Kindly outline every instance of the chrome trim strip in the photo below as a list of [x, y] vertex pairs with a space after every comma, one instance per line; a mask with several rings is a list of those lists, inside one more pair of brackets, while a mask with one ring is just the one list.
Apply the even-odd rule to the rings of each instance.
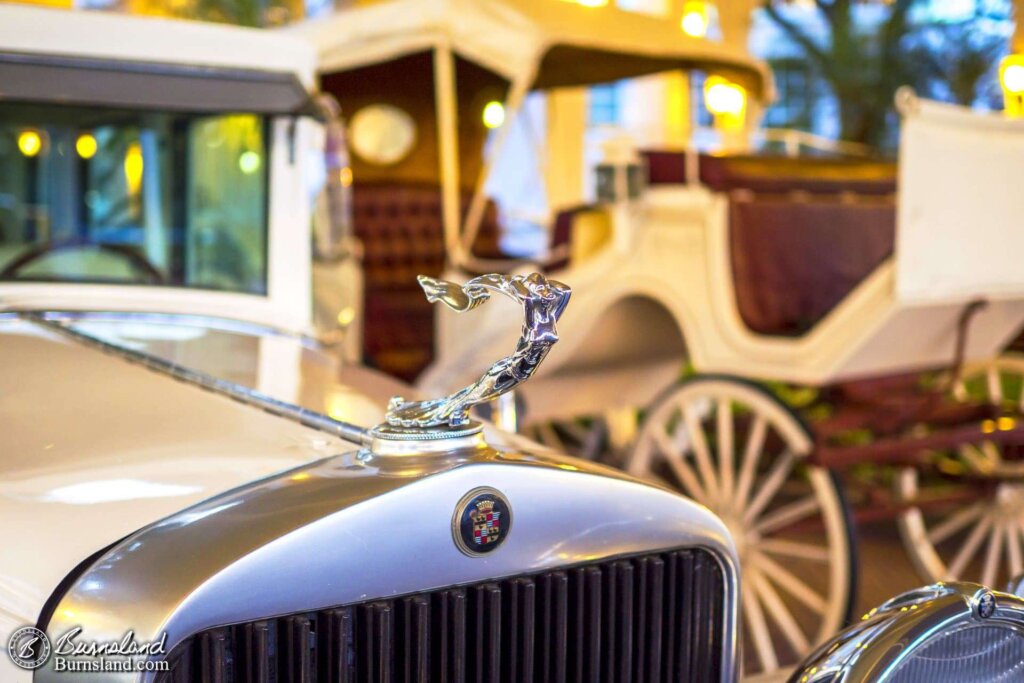
[[323, 352], [324, 347], [317, 339], [281, 328], [249, 321], [193, 314], [133, 311], [119, 311], [35, 310], [22, 309], [0, 312], [0, 316], [9, 315], [14, 317], [27, 316], [40, 316], [49, 321], [64, 325], [85, 322], [117, 323], [132, 322], [193, 326], [218, 331], [255, 336], [270, 336], [294, 339], [305, 347]]
[[68, 326], [52, 318], [50, 314], [19, 312], [19, 317], [71, 338], [78, 342], [117, 356], [150, 369], [253, 406], [280, 417], [294, 421], [304, 426], [328, 433], [358, 445], [369, 445], [372, 441], [367, 429], [333, 419], [320, 413], [285, 402], [249, 388], [205, 374], [140, 351], [113, 344]]

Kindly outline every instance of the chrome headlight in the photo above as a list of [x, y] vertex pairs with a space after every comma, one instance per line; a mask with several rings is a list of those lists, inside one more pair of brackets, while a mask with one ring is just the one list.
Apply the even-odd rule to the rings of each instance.
[[973, 583], [939, 583], [900, 595], [865, 615], [859, 623], [847, 629], [809, 656], [792, 677], [789, 683], [958, 683], [969, 681], [976, 683], [1024, 680], [1024, 600], [1016, 595], [994, 591]]

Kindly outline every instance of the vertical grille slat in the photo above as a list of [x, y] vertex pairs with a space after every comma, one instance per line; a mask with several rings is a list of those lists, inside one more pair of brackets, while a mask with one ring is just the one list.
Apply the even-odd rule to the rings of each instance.
[[230, 645], [230, 638], [228, 629], [221, 628], [208, 631], [201, 636], [199, 652], [200, 662], [199, 668], [201, 679], [204, 683], [228, 683], [232, 678], [230, 670], [232, 663], [229, 649]]
[[320, 615], [322, 625], [319, 630], [320, 646], [323, 655], [320, 662], [319, 673], [321, 680], [333, 683], [356, 683], [355, 670], [356, 659], [355, 638], [355, 610], [349, 607], [324, 611]]
[[429, 666], [430, 620], [429, 599], [425, 596], [420, 595], [406, 598], [402, 601], [403, 609], [403, 637], [398, 645], [402, 650], [399, 658], [402, 668], [400, 679], [401, 683], [429, 683]]
[[585, 644], [584, 672], [580, 680], [589, 681], [600, 681], [600, 672], [602, 633], [604, 626], [601, 618], [602, 610], [602, 594], [603, 572], [599, 567], [589, 567], [584, 570], [584, 593], [586, 603], [584, 613], [584, 623], [590, 635]]
[[211, 629], [188, 638], [170, 653], [172, 670], [157, 677], [157, 683], [416, 683], [650, 683], [665, 682], [707, 683], [720, 680], [724, 651], [725, 585], [721, 567], [711, 554], [701, 549], [684, 549], [623, 558], [545, 572]]
[[632, 679], [633, 634], [634, 626], [633, 614], [634, 610], [634, 568], [632, 564], [627, 562], [620, 562], [616, 564], [617, 590], [618, 599], [617, 608], [619, 635], [617, 642], [617, 680], [621, 683], [629, 683]]
[[682, 551], [676, 554], [678, 565], [679, 606], [675, 612], [682, 617], [680, 621], [680, 631], [677, 638], [676, 680], [691, 680], [697, 675], [691, 666], [691, 655], [695, 650], [695, 644], [694, 640], [697, 635], [694, 622], [699, 616], [695, 614], [694, 594], [695, 592], [692, 556], [688, 551]]
[[616, 611], [618, 582], [617, 577], [617, 566], [613, 564], [605, 567], [602, 584], [602, 623], [604, 627], [601, 636], [602, 661], [601, 662], [602, 682], [613, 683], [616, 679], [616, 657], [617, 649], [616, 644], [619, 621]]
[[663, 618], [664, 622], [662, 663], [664, 676], [662, 680], [666, 683], [676, 680], [676, 651], [681, 647], [678, 632], [679, 579], [677, 554], [671, 554], [665, 558], [665, 598], [663, 602]]
[[510, 642], [506, 644], [505, 650], [508, 654], [506, 667], [507, 675], [505, 681], [509, 683], [532, 683], [534, 670], [536, 619], [535, 605], [536, 597], [536, 584], [532, 578], [519, 578], [508, 582], [509, 603], [507, 632]]
[[265, 621], [246, 623], [240, 627], [241, 632], [236, 635], [237, 650], [236, 655], [236, 667], [240, 674], [239, 678], [246, 683], [269, 683], [271, 679], [271, 625]]
[[314, 657], [312, 646], [312, 633], [310, 619], [304, 615], [289, 617], [283, 620], [283, 662], [282, 673], [286, 679], [295, 683], [312, 683], [312, 676]]
[[[637, 654], [647, 652], [647, 632], [648, 618], [647, 607], [648, 583], [650, 579], [647, 563], [647, 558], [641, 558], [637, 563], [633, 588], [633, 605], [634, 609], [633, 634], [633, 648]], [[632, 680], [639, 681], [649, 680], [645, 675], [646, 656], [640, 656], [633, 656], [633, 665]]]
[[646, 618], [642, 623], [645, 630], [646, 647], [638, 651], [647, 655], [643, 666], [647, 677], [639, 676], [640, 680], [661, 681], [662, 648], [663, 644], [663, 626], [664, 582], [665, 562], [659, 557], [646, 557], [641, 561], [646, 577], [646, 589], [639, 597], [644, 601]]
[[487, 584], [473, 589], [472, 611], [473, 627], [469, 635], [473, 644], [472, 651], [472, 673], [470, 680], [476, 683], [496, 682], [500, 680], [502, 642], [501, 619], [501, 588], [494, 584]]
[[433, 675], [432, 680], [441, 683], [466, 683], [466, 598], [465, 591], [461, 589], [452, 589], [436, 594], [437, 606], [433, 632], [440, 645], [434, 650]]
[[576, 568], [569, 573], [568, 629], [567, 675], [567, 679], [573, 683], [583, 683], [583, 665], [587, 636], [589, 630], [585, 620], [585, 568]]

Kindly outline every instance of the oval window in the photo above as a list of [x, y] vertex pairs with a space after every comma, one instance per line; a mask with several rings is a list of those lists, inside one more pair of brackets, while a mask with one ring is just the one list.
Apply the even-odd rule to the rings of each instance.
[[374, 104], [361, 109], [353, 116], [350, 126], [350, 136], [352, 148], [359, 157], [370, 163], [378, 165], [389, 165], [399, 162], [411, 152], [416, 140], [416, 124], [408, 113], [392, 105]]

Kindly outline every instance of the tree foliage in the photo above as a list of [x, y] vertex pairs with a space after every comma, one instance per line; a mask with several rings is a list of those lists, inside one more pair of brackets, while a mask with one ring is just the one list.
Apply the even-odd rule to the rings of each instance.
[[[183, 18], [195, 19], [253, 27], [262, 27], [282, 25], [303, 17], [303, 0], [185, 0], [173, 4], [170, 13]], [[167, 14], [167, 7], [160, 3], [162, 11]]]
[[855, 19], [856, 0], [815, 0], [815, 6], [829, 28], [829, 39], [822, 43], [809, 33], [807, 27], [789, 17], [771, 0], [767, 0], [764, 8], [768, 17], [802, 48], [817, 73], [827, 81], [837, 100], [840, 120], [840, 135], [842, 139], [878, 146], [883, 142], [895, 92], [902, 85], [911, 81], [901, 57], [900, 41], [908, 31], [908, 12], [917, 0], [895, 0], [890, 4], [888, 15], [874, 31], [864, 31]]
[[[885, 142], [893, 120], [893, 100], [896, 90], [903, 85], [911, 85], [924, 95], [968, 105], [975, 103], [982, 85], [1007, 47], [1006, 36], [991, 28], [993, 24], [1009, 25], [1009, 2], [979, 2], [974, 15], [955, 22], [913, 22], [912, 15], [916, 9], [925, 9], [933, 0], [894, 0], [876, 4], [881, 18], [878, 22], [858, 21], [858, 13], [867, 3], [862, 0], [814, 0], [815, 10], [828, 30], [824, 39], [811, 33], [806, 23], [797, 21], [780, 7], [778, 0], [765, 0], [764, 12], [787, 36], [802, 48], [814, 71], [827, 82], [837, 101], [841, 138], [879, 147]], [[988, 5], [1000, 6], [993, 11]]]

